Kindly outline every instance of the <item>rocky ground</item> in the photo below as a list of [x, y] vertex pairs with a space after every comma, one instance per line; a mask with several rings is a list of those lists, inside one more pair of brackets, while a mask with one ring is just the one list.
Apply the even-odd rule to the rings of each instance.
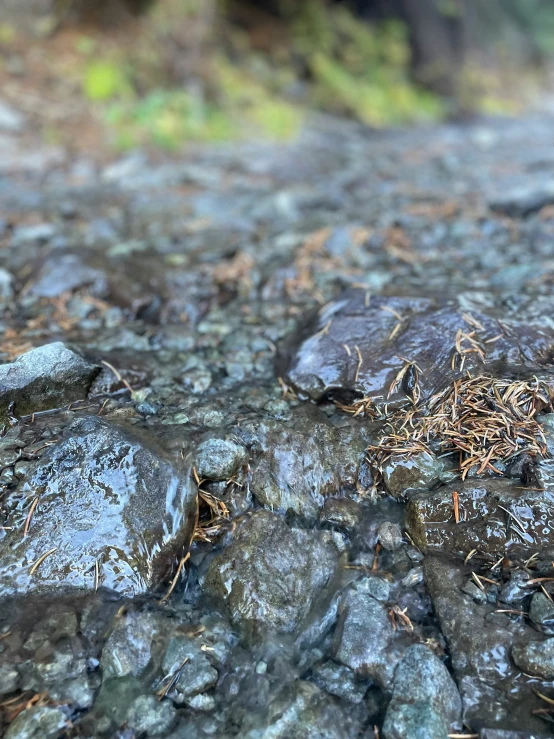
[[295, 144], [225, 146], [160, 161], [136, 152], [107, 164], [36, 145], [19, 136], [5, 111], [0, 143], [1, 469], [0, 590], [0, 730], [8, 739], [71, 737], [247, 737], [251, 739], [445, 739], [448, 735], [489, 739], [536, 739], [554, 736], [554, 479], [550, 457], [554, 449], [554, 297], [553, 119], [547, 115], [379, 134], [336, 120], [314, 120]]

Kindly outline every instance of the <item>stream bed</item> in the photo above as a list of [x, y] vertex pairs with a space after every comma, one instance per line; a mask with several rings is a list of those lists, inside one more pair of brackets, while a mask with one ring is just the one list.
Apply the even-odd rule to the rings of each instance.
[[314, 120], [295, 143], [212, 147], [162, 160], [138, 151], [106, 164], [37, 150], [0, 149], [0, 673], [0, 734], [10, 739], [76, 738], [445, 739], [449, 734], [486, 739], [544, 739], [554, 736], [554, 164], [553, 119], [544, 112], [521, 120], [495, 119], [394, 132], [373, 132], [334, 118]]

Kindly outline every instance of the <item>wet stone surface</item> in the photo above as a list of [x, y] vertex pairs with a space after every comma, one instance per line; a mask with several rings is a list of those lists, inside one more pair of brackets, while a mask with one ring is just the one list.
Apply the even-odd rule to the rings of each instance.
[[[152, 158], [138, 151], [105, 163], [36, 145], [24, 151], [14, 132], [3, 131], [0, 164], [0, 733], [10, 738], [119, 739], [237, 737], [252, 739], [428, 739], [462, 732], [484, 739], [549, 739], [552, 728], [554, 690], [550, 641], [554, 634], [553, 433], [554, 268], [552, 190], [552, 116], [536, 112], [521, 120], [483, 119], [472, 123], [377, 133], [332, 118], [310, 122], [297, 141], [279, 145], [252, 142]], [[444, 439], [426, 439], [416, 455], [392, 454], [380, 471], [371, 452], [386, 434], [410, 430], [415, 406], [424, 413], [430, 398], [470, 375], [526, 384], [541, 401], [507, 459], [472, 461], [462, 481], [457, 456], [472, 455], [471, 446], [445, 456]], [[482, 416], [490, 416], [508, 439], [493, 391], [483, 403]], [[514, 397], [512, 421], [526, 408]]]
[[6, 530], [0, 542], [1, 591], [3, 595], [22, 595], [28, 593], [66, 593], [72, 589], [95, 591], [99, 587], [127, 595], [138, 595], [156, 586], [166, 573], [176, 552], [189, 544], [193, 529], [196, 493], [189, 471], [184, 465], [181, 469], [154, 449], [145, 446], [138, 434], [94, 416], [80, 418], [69, 426], [61, 440], [52, 443], [35, 467], [29, 471], [23, 484], [4, 500]]

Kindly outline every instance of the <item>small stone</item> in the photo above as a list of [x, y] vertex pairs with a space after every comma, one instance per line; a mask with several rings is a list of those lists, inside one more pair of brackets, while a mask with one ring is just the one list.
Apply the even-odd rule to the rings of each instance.
[[12, 299], [14, 295], [13, 281], [13, 277], [10, 272], [9, 272], [3, 268], [0, 268], [0, 301], [8, 301]]
[[176, 635], [170, 642], [163, 660], [162, 669], [164, 675], [171, 675], [180, 670], [179, 678], [167, 696], [177, 704], [181, 704], [187, 699], [205, 691], [214, 686], [218, 679], [218, 672], [211, 665], [205, 654], [201, 651], [199, 646], [186, 636]]
[[93, 380], [100, 368], [91, 364], [60, 342], [55, 342], [32, 350], [18, 357], [14, 362], [0, 366], [0, 413], [6, 413], [9, 405], [13, 402], [15, 406], [15, 415], [21, 415], [53, 408], [86, 398]]
[[418, 643], [406, 650], [396, 669], [392, 699], [388, 706], [383, 729], [384, 739], [444, 739], [449, 732], [461, 728], [462, 702], [455, 683], [444, 664], [438, 659], [430, 649]]
[[167, 628], [166, 621], [155, 614], [144, 612], [137, 613], [132, 611], [117, 621], [115, 627], [108, 638], [102, 652], [101, 663], [106, 678], [132, 676], [140, 676], [144, 671], [151, 660], [153, 642], [160, 629]]
[[543, 641], [532, 642], [525, 645], [515, 645], [512, 650], [512, 657], [516, 665], [526, 673], [548, 680], [554, 679], [554, 638], [549, 638]]
[[392, 683], [395, 665], [400, 656], [392, 646], [394, 631], [385, 606], [366, 593], [349, 590], [342, 602], [332, 650], [333, 656], [337, 661], [350, 668], [361, 678], [371, 678], [384, 688], [389, 687]]
[[9, 726], [5, 735], [5, 739], [56, 739], [60, 736], [63, 729], [67, 726], [68, 722], [64, 713], [60, 707], [42, 706], [40, 707], [32, 707], [19, 714]]
[[467, 581], [464, 585], [462, 589], [463, 592], [473, 598], [474, 602], [482, 604], [487, 602], [487, 594], [482, 590], [472, 581]]
[[361, 728], [355, 718], [349, 715], [331, 698], [312, 683], [305, 681], [297, 681], [271, 701], [265, 709], [263, 719], [255, 713], [246, 717], [245, 723], [253, 724], [252, 728], [246, 731], [242, 729], [239, 735], [245, 739], [324, 739], [349, 739], [359, 734]]
[[330, 660], [312, 670], [312, 676], [315, 683], [322, 689], [330, 694], [357, 704], [362, 701], [370, 685], [370, 681], [357, 678], [355, 674], [351, 669], [332, 660]]
[[213, 696], [206, 694], [201, 693], [193, 696], [185, 700], [185, 704], [190, 708], [194, 710], [207, 712], [211, 711], [215, 709], [215, 700]]
[[402, 587], [411, 588], [423, 583], [424, 579], [422, 567], [415, 567], [410, 570], [407, 575], [402, 578], [401, 583]]
[[499, 600], [503, 603], [508, 604], [514, 604], [520, 602], [529, 595], [529, 588], [526, 586], [529, 579], [529, 574], [522, 570], [513, 570], [510, 575], [510, 580], [505, 583], [501, 588], [498, 595]]
[[16, 690], [19, 685], [20, 677], [18, 672], [13, 665], [5, 664], [0, 664], [0, 696], [8, 694]]
[[403, 542], [402, 528], [399, 524], [388, 521], [384, 521], [377, 527], [377, 537], [379, 542], [383, 548], [389, 551], [393, 551], [399, 548]]
[[204, 589], [213, 595], [218, 595], [226, 600], [234, 623], [249, 624], [254, 627], [264, 624], [291, 633], [307, 614], [316, 596], [324, 587], [335, 571], [338, 553], [334, 544], [322, 533], [290, 528], [279, 515], [262, 510], [239, 521], [232, 540], [224, 549], [213, 558], [201, 582]]
[[156, 736], [165, 735], [172, 728], [176, 721], [177, 716], [175, 710], [169, 701], [160, 701], [153, 695], [139, 696], [131, 705], [127, 715], [127, 719], [129, 726], [133, 728], [137, 735], [144, 733], [150, 736]]
[[529, 612], [530, 618], [536, 625], [546, 626], [551, 630], [554, 626], [554, 602], [548, 598], [543, 592], [537, 592], [532, 596]]
[[22, 113], [11, 106], [4, 100], [0, 98], [0, 130], [11, 133], [19, 133], [24, 125], [25, 119]]
[[247, 453], [244, 447], [231, 439], [211, 438], [201, 443], [197, 449], [196, 454], [196, 470], [200, 478], [205, 478], [211, 480], [226, 480], [233, 476], [241, 464], [245, 462], [247, 458]]
[[370, 575], [357, 581], [355, 585], [355, 589], [356, 591], [370, 595], [378, 601], [385, 603], [389, 600], [391, 588], [390, 582], [378, 575]]
[[322, 522], [348, 530], [354, 529], [360, 522], [362, 513], [360, 505], [354, 501], [348, 498], [326, 498], [320, 517]]
[[413, 492], [430, 489], [437, 480], [441, 467], [439, 460], [428, 452], [422, 452], [409, 457], [400, 456], [391, 458], [383, 467], [383, 482], [388, 493], [394, 497], [400, 499], [409, 498]]

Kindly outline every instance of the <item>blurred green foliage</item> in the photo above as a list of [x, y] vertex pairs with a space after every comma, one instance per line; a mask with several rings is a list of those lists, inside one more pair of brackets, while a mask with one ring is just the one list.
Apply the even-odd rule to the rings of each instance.
[[93, 39], [83, 36], [76, 46], [85, 59], [81, 84], [85, 97], [99, 107], [117, 147], [126, 148], [149, 143], [173, 150], [188, 142], [263, 137], [282, 140], [296, 135], [307, 111], [314, 108], [350, 116], [370, 125], [381, 126], [439, 117], [444, 109], [440, 99], [415, 86], [409, 79], [409, 50], [405, 30], [399, 22], [387, 22], [374, 28], [359, 21], [345, 8], [311, 0], [297, 5], [287, 24], [287, 44], [254, 50], [246, 31], [222, 23], [223, 7], [214, 0], [168, 0], [154, 5], [142, 22], [142, 31], [131, 49], [111, 50], [107, 57]]
[[[118, 149], [150, 144], [173, 150], [190, 142], [255, 138], [286, 139], [296, 135], [306, 114], [315, 109], [346, 116], [377, 127], [444, 118], [453, 104], [416, 85], [410, 75], [410, 48], [406, 28], [399, 20], [365, 23], [343, 5], [319, 0], [273, 0], [280, 7], [279, 21], [267, 15], [267, 27], [255, 40], [250, 28], [225, 15], [233, 0], [159, 0], [138, 22], [139, 31], [131, 44], [105, 46], [101, 38], [81, 37], [76, 47], [83, 60], [81, 75], [83, 95], [98, 108]], [[554, 54], [554, 13], [543, 0], [493, 0], [478, 4], [484, 14], [476, 26], [491, 30], [496, 59], [509, 58], [514, 24], [496, 28], [500, 6], [504, 16], [514, 17], [541, 51]], [[489, 71], [471, 60], [460, 74], [457, 109], [502, 113], [515, 113], [514, 101], [497, 67]], [[461, 6], [452, 0], [437, 0], [446, 16], [458, 14]], [[493, 43], [485, 41], [482, 48], [493, 49]]]

